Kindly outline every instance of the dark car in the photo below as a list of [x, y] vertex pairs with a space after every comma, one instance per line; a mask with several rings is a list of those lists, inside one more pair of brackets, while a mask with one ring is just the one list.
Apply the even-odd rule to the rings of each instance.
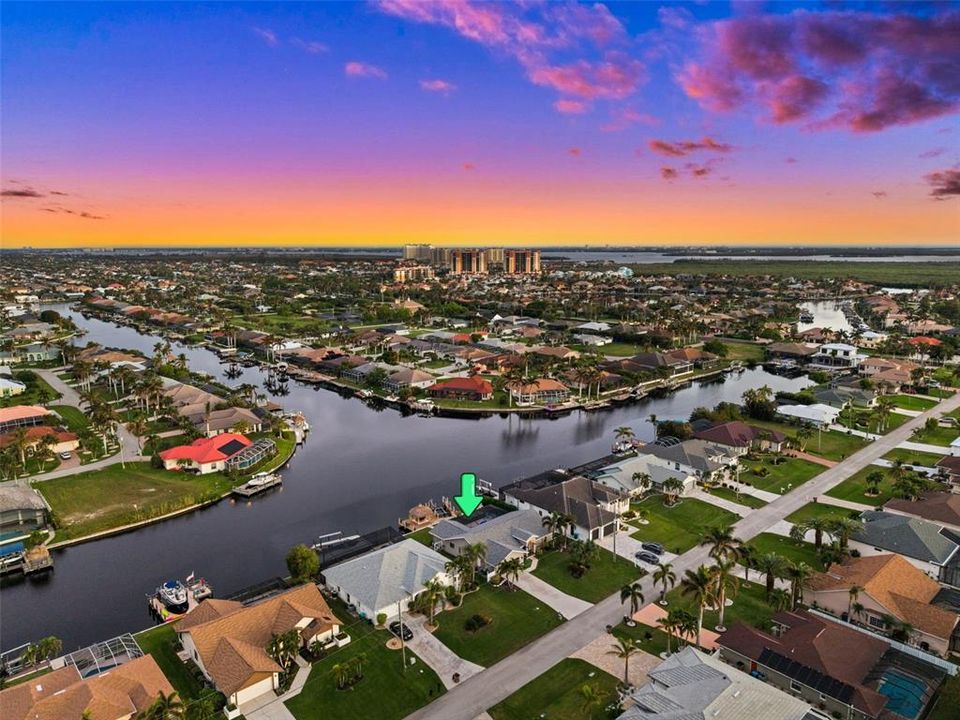
[[647, 551], [640, 551], [635, 554], [636, 559], [642, 562], [650, 564], [659, 564], [660, 560], [659, 556]]
[[400, 621], [394, 621], [389, 626], [389, 631], [397, 637], [401, 637], [401, 626], [402, 628], [402, 639], [405, 641], [409, 641], [413, 639], [413, 634], [409, 627], [405, 624], [401, 625]]
[[660, 555], [663, 554], [664, 550], [663, 546], [661, 544], [652, 542], [643, 542], [641, 546], [643, 550], [647, 551], [656, 555]]

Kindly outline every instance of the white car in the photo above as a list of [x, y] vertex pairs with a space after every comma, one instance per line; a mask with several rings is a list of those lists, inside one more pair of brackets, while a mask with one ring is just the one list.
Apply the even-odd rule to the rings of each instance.
[[66, 451], [59, 453], [59, 457], [63, 460], [69, 460], [72, 456], [71, 452], [67, 451]]

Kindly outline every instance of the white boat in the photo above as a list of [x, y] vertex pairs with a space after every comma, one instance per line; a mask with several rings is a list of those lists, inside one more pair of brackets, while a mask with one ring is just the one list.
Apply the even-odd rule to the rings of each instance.
[[245, 483], [246, 487], [255, 488], [271, 484], [278, 480], [279, 476], [275, 473], [260, 472], [252, 476], [250, 480]]
[[157, 590], [157, 598], [168, 611], [175, 614], [181, 614], [187, 612], [189, 607], [187, 591], [183, 584], [178, 580], [170, 580], [161, 585]]

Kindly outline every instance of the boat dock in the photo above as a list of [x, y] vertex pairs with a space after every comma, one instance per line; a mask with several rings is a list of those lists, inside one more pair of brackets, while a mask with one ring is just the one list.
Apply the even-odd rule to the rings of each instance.
[[231, 490], [231, 494], [239, 497], [248, 498], [282, 484], [282, 476], [278, 474], [272, 474], [259, 477], [256, 476], [246, 483], [242, 485], [235, 487]]
[[49, 551], [43, 544], [27, 549], [21, 541], [0, 548], [0, 574], [6, 574], [19, 572], [25, 575], [53, 569], [53, 561]]

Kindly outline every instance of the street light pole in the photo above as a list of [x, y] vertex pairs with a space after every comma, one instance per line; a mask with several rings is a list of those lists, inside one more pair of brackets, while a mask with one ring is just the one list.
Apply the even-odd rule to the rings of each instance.
[[407, 666], [405, 648], [404, 631], [403, 633], [404, 627], [402, 617], [401, 599], [398, 599], [397, 603], [399, 627], [399, 635], [401, 643], [403, 670], [405, 671]]

